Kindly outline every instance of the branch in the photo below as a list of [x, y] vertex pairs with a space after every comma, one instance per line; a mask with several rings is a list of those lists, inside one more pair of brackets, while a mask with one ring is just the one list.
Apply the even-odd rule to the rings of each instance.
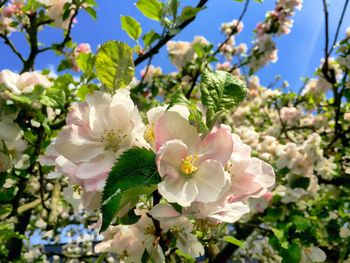
[[63, 40], [59, 43], [53, 44], [51, 46], [38, 50], [38, 53], [40, 53], [57, 48], [60, 50], [62, 50], [65, 46], [71, 39], [71, 36], [70, 36], [74, 20], [78, 14], [80, 6], [78, 5], [75, 9], [73, 14], [69, 22], [68, 28], [65, 35]]
[[[137, 57], [134, 61], [135, 66], [137, 66], [148, 58], [158, 53], [161, 48], [170, 40], [176, 36], [176, 34], [172, 34], [168, 33], [158, 41], [156, 45], [155, 45], [149, 50], [145, 53]], [[174, 29], [179, 32], [189, 25], [189, 24], [195, 20], [196, 16], [186, 20]], [[200, 0], [196, 7], [197, 8], [201, 8], [209, 1], [207, 0]]]
[[331, 73], [331, 75], [329, 75], [330, 71], [328, 62], [329, 54], [328, 49], [329, 51], [329, 17], [328, 8], [326, 0], [322, 0], [323, 4], [323, 8], [325, 20], [325, 38], [324, 57], [325, 61], [322, 67], [322, 72], [325, 78], [329, 83], [333, 85], [336, 82], [334, 70]]
[[337, 41], [337, 40], [340, 30], [343, 20], [347, 7], [347, 6], [349, 2], [349, 0], [345, 0], [345, 1], [340, 18], [338, 24], [336, 32], [333, 43], [329, 52], [328, 51], [328, 55], [331, 55], [332, 52]]
[[25, 59], [24, 58], [21, 54], [16, 48], [9, 38], [5, 35], [4, 34], [0, 34], [0, 37], [4, 39], [4, 43], [8, 45], [15, 54], [22, 62], [23, 63], [25, 63]]

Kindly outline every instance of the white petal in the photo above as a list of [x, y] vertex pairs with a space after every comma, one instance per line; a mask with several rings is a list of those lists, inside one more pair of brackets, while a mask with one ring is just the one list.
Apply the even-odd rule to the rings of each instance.
[[189, 206], [195, 199], [198, 194], [197, 188], [193, 180], [189, 180], [181, 177], [173, 179], [172, 177], [166, 176], [164, 181], [158, 184], [158, 189], [161, 195], [169, 202], [174, 202], [179, 204], [183, 206]]
[[198, 189], [198, 196], [196, 197], [196, 201], [202, 202], [206, 203], [215, 201], [221, 196], [222, 192], [226, 185], [228, 178], [224, 171], [224, 169], [220, 163], [214, 160], [207, 160], [201, 164], [197, 172], [192, 176]]
[[196, 150], [200, 143], [200, 139], [195, 127], [190, 125], [188, 121], [180, 116], [179, 114], [175, 112], [167, 111], [159, 118], [156, 124], [155, 129], [155, 134], [156, 148], [157, 150], [166, 142], [171, 140], [178, 139], [182, 141], [187, 145], [188, 149], [192, 149]]
[[157, 159], [157, 164], [159, 173], [161, 177], [168, 176], [175, 178], [179, 177], [179, 172], [183, 158], [187, 157], [187, 147], [182, 141], [178, 140], [171, 140], [162, 145], [158, 152]]
[[96, 141], [96, 139], [92, 137], [85, 131], [81, 127], [70, 125], [72, 126], [67, 126], [62, 129], [57, 138], [56, 143], [56, 148], [59, 153], [68, 159], [74, 162], [84, 161], [88, 161], [92, 159], [98, 155], [104, 152], [104, 145], [100, 142]]

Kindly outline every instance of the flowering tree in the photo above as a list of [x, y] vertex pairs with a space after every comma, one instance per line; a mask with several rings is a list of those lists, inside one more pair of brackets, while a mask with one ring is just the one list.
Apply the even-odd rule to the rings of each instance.
[[[208, 0], [200, 0], [196, 6], [185, 6], [177, 0], [138, 0], [135, 7], [147, 18], [157, 21], [163, 28], [162, 32], [149, 31], [143, 34], [141, 24], [131, 16], [121, 16], [122, 29], [137, 43], [134, 47], [114, 40], [101, 45], [95, 55], [86, 43], [75, 43], [71, 36], [71, 29], [79, 12], [86, 12], [96, 19], [95, 0], [0, 0], [0, 37], [24, 65], [18, 73], [5, 69], [0, 72], [0, 185], [0, 255], [7, 261], [42, 262], [50, 258], [55, 261], [84, 262], [217, 262], [253, 260], [260, 262], [350, 262], [350, 87], [349, 83], [350, 57], [350, 28], [344, 37], [340, 29], [348, 4], [346, 0], [334, 37], [329, 34], [327, 1], [323, 0], [325, 23], [325, 43], [324, 56], [313, 77], [304, 80], [304, 86], [297, 92], [286, 91], [285, 87], [271, 89], [279, 82], [272, 83], [270, 87], [261, 86], [255, 72], [278, 59], [275, 38], [290, 33], [295, 12], [302, 7], [302, 0], [278, 0], [275, 6], [255, 28], [253, 44], [235, 43], [243, 29], [243, 19], [250, 4], [249, 0], [241, 1], [242, 13], [238, 18], [222, 24], [223, 42], [210, 44], [203, 36], [195, 36], [192, 42], [172, 41], [174, 37], [192, 22], [205, 6]], [[58, 76], [53, 76], [49, 70], [35, 71], [35, 63], [38, 55], [53, 49], [63, 59], [57, 67]], [[54, 243], [67, 240], [67, 236], [82, 235], [76, 242], [68, 242], [58, 251], [47, 251], [41, 246], [32, 246], [27, 237], [39, 233], [42, 239]], [[62, 41], [48, 46], [40, 43], [38, 32], [48, 26], [62, 28], [64, 33]], [[152, 66], [152, 59], [166, 44], [170, 60], [178, 71], [163, 75], [162, 68]], [[31, 49], [27, 57], [17, 50], [11, 39], [13, 31], [23, 32]], [[141, 72], [141, 80], [134, 78], [135, 67], [145, 60], [148, 64]]]

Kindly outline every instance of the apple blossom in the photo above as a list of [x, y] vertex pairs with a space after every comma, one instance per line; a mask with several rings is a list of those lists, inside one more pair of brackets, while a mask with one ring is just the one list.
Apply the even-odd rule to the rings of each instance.
[[85, 102], [74, 105], [67, 117], [67, 124], [59, 134], [55, 143], [53, 150], [57, 152], [58, 156], [54, 154], [56, 166], [57, 164], [60, 171], [67, 175], [73, 182], [78, 184], [86, 191], [102, 191], [104, 186], [105, 180], [117, 157], [126, 150], [134, 146], [147, 146], [147, 143], [143, 140], [144, 127], [136, 107], [131, 100], [127, 90], [120, 90], [112, 97], [106, 93], [96, 92], [92, 95], [88, 95]]
[[242, 198], [253, 197], [257, 198], [263, 195], [267, 192], [269, 188], [273, 186], [275, 182], [275, 175], [272, 166], [261, 160], [257, 158], [251, 156], [251, 151], [249, 146], [244, 144], [241, 140], [238, 135], [234, 134], [232, 135], [233, 141], [233, 150], [230, 161], [228, 165], [228, 171], [231, 176], [231, 190], [233, 195], [237, 198]]
[[202, 141], [193, 126], [192, 126], [176, 112], [165, 112], [158, 120], [155, 127], [155, 137], [157, 153], [157, 165], [159, 173], [163, 180], [157, 187], [162, 196], [170, 202], [176, 202], [183, 206], [189, 206], [193, 201], [208, 202], [212, 202], [218, 199], [227, 183], [228, 177], [224, 171], [223, 167], [229, 159], [233, 145], [230, 133], [230, 129], [227, 127], [214, 128]]
[[47, 77], [35, 71], [33, 72], [26, 72], [20, 75], [11, 71], [6, 69], [7, 70], [2, 70], [0, 73], [0, 84], [2, 84], [7, 88], [13, 93], [17, 95], [19, 95], [23, 93], [29, 93], [33, 91], [36, 85], [39, 85], [45, 88], [52, 86], [52, 84], [48, 79]]
[[204, 248], [195, 235], [191, 233], [193, 230], [193, 225], [191, 221], [186, 217], [177, 212], [171, 205], [165, 204], [158, 204], [151, 209], [150, 214], [155, 219], [159, 220], [162, 230], [166, 232], [169, 231], [177, 238], [176, 247], [185, 253], [195, 258], [204, 255]]

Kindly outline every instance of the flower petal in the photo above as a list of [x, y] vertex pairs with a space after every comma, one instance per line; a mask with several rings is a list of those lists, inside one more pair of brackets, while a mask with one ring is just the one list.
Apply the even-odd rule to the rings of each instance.
[[200, 139], [195, 127], [190, 125], [188, 121], [180, 116], [177, 112], [166, 111], [163, 115], [159, 117], [158, 121], [156, 123], [155, 130], [155, 134], [156, 148], [157, 150], [166, 142], [171, 140], [178, 139], [182, 141], [187, 145], [188, 149], [195, 149], [199, 146]]
[[73, 162], [88, 161], [92, 159], [105, 151], [103, 144], [92, 137], [90, 135], [87, 131], [80, 127], [71, 125], [63, 128], [59, 134], [56, 141], [55, 146], [58, 152], [66, 158]]
[[218, 128], [214, 127], [210, 134], [205, 137], [201, 145], [200, 153], [203, 154], [204, 160], [211, 159], [215, 160], [219, 162], [224, 166], [230, 158], [233, 148], [233, 143], [230, 126], [222, 125]]
[[185, 178], [179, 177], [181, 178], [174, 178], [167, 176], [164, 181], [158, 184], [158, 190], [163, 197], [169, 202], [174, 202], [179, 204], [183, 206], [190, 206], [198, 194], [198, 190], [195, 184], [194, 180], [189, 180]]
[[227, 175], [225, 174], [223, 166], [218, 162], [214, 160], [207, 160], [198, 167], [198, 171], [193, 175], [197, 187], [199, 192], [196, 198], [196, 201], [207, 203], [216, 201], [220, 196], [225, 188], [226, 184], [229, 179]]
[[186, 157], [187, 153], [187, 147], [182, 141], [178, 140], [171, 140], [162, 145], [162, 146], [159, 150], [157, 157], [157, 164], [159, 173], [161, 177], [168, 176], [175, 178], [179, 178], [179, 171], [182, 161], [182, 159]]

